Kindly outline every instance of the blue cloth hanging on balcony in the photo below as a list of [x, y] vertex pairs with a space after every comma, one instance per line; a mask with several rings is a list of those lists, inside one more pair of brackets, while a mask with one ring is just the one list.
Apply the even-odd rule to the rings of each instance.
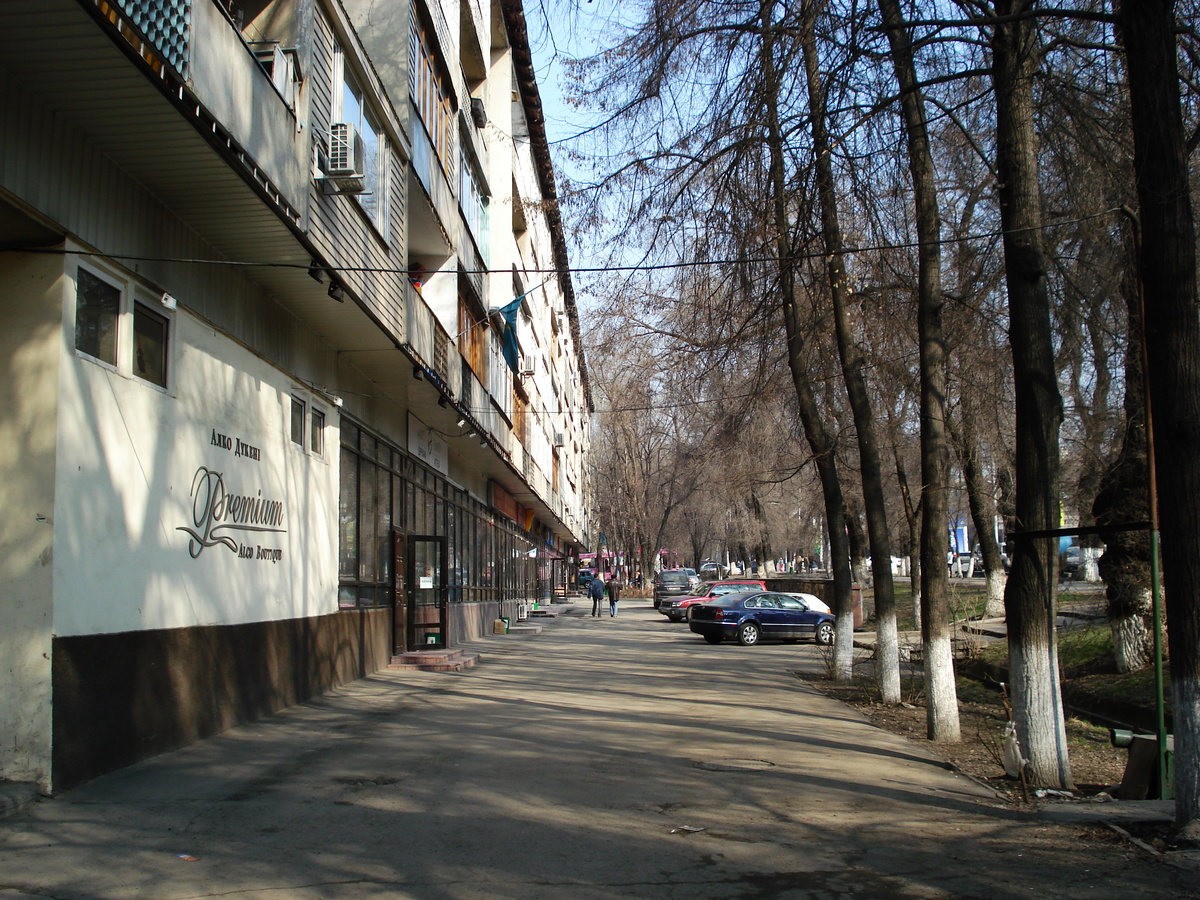
[[499, 314], [505, 320], [501, 337], [502, 353], [507, 363], [514, 372], [519, 371], [519, 348], [516, 330], [516, 320], [521, 305], [528, 292], [516, 298], [506, 306], [498, 310]]
[[551, 279], [547, 279], [540, 284], [524, 292], [502, 308], [491, 308], [490, 313], [498, 313], [504, 320], [504, 327], [501, 335], [502, 353], [509, 366], [515, 373], [519, 373], [520, 357], [516, 326], [518, 313], [524, 299]]

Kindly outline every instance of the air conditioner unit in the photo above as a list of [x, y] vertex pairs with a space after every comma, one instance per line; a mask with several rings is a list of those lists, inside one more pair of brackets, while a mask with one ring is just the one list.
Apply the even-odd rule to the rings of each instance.
[[533, 376], [535, 373], [535, 366], [533, 357], [528, 355], [522, 355], [520, 358], [519, 374], [523, 377]]
[[346, 123], [333, 123], [330, 128], [328, 167], [326, 171], [326, 178], [334, 183], [340, 192], [362, 192], [365, 188], [362, 170], [364, 155], [363, 141], [353, 125]]
[[565, 445], [564, 436], [561, 432], [555, 432], [553, 435], [553, 446], [556, 448], [560, 448]]
[[360, 176], [364, 152], [362, 139], [353, 125], [346, 123], [332, 123], [330, 131], [329, 175], [333, 177]]

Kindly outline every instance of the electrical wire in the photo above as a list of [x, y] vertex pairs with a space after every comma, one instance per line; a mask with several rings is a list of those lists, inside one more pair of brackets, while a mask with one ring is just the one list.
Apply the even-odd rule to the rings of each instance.
[[[347, 266], [332, 264], [314, 266], [310, 263], [229, 260], [179, 257], [147, 256], [107, 253], [74, 249], [37, 247], [31, 248], [1, 247], [0, 252], [14, 252], [90, 256], [130, 262], [152, 262], [254, 268], [294, 269], [307, 271], [313, 268], [342, 273], [392, 274], [409, 275], [408, 267]], [[769, 256], [601, 266], [597, 267], [545, 268], [521, 268], [522, 273], [556, 275], [645, 272], [704, 267], [824, 260], [829, 254], [822, 250], [784, 257]], [[1120, 212], [1118, 206], [1095, 213], [1025, 228], [1006, 230], [1002, 229], [940, 239], [934, 244], [944, 246], [989, 239], [1039, 230], [1049, 230], [1083, 222]], [[924, 245], [921, 241], [912, 241], [843, 248], [842, 255], [849, 255], [918, 249]], [[501, 274], [506, 270], [489, 270], [457, 269], [453, 274], [480, 275]]]

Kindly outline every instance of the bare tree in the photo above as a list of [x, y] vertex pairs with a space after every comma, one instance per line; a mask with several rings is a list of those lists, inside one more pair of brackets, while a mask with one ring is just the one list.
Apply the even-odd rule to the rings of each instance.
[[[1031, 533], [1059, 527], [1059, 429], [1062, 419], [1062, 401], [1057, 387], [1037, 164], [1037, 139], [1034, 127], [1034, 83], [1041, 52], [1035, 21], [1025, 15], [1035, 9], [1037, 0], [996, 0], [990, 39], [996, 118], [996, 155], [1010, 320], [1010, 337], [1016, 393], [1016, 513], [1020, 528]], [[1033, 784], [1072, 788], [1059, 680], [1055, 620], [1057, 556], [1052, 538], [1017, 539], [1006, 591], [1010, 678], [1017, 730]]]
[[[1091, 510], [1098, 526], [1126, 526], [1150, 520], [1147, 427], [1144, 383], [1142, 305], [1133, 228], [1126, 231], [1122, 292], [1126, 300], [1128, 344], [1124, 365], [1124, 400], [1125, 424], [1120, 453], [1104, 473]], [[1149, 532], [1116, 528], [1101, 533], [1106, 548], [1099, 561], [1100, 574], [1106, 586], [1108, 619], [1113, 638], [1115, 664], [1118, 672], [1131, 672], [1151, 664], [1154, 639], [1152, 615], [1150, 541]]]
[[1200, 453], [1200, 336], [1196, 258], [1196, 235], [1190, 197], [1186, 134], [1182, 122], [1175, 38], [1174, 3], [1169, 0], [1123, 0], [1118, 9], [1128, 74], [1135, 153], [1134, 159], [1142, 228], [1139, 272], [1143, 290], [1152, 427], [1161, 518], [1174, 713], [1176, 821], [1194, 830], [1200, 827]]
[[808, 91], [809, 126], [813, 143], [814, 166], [827, 277], [842, 374], [855, 426], [872, 569], [877, 634], [876, 661], [882, 701], [889, 704], [901, 702], [895, 600], [891, 566], [891, 544], [888, 529], [883, 473], [869, 392], [864, 371], [865, 357], [850, 327], [850, 292], [846, 270], [838, 200], [832, 162], [832, 147], [828, 127], [827, 98], [811, 17], [804, 17], [801, 44]]

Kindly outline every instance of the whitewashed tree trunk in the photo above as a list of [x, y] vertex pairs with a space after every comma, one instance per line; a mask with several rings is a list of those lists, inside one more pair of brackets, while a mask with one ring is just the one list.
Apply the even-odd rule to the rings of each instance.
[[1143, 602], [1139, 610], [1126, 615], [1110, 619], [1110, 628], [1113, 639], [1115, 663], [1118, 672], [1126, 673], [1145, 668], [1153, 662], [1153, 628], [1150, 620], [1152, 601], [1151, 592], [1147, 590], [1143, 592]]
[[1009, 647], [1010, 687], [1018, 736], [1023, 754], [1027, 760], [1027, 778], [1032, 784], [1073, 790], [1061, 697], [1058, 689], [1059, 679], [1054, 633], [1050, 631], [1049, 644], [1026, 641]]
[[1007, 575], [1002, 568], [998, 570], [989, 570], [986, 575], [986, 601], [984, 615], [990, 617], [1004, 616], [1004, 597]]
[[922, 630], [927, 701], [927, 735], [934, 741], [956, 742], [961, 739], [950, 632], [948, 575], [943, 559], [946, 537], [949, 450], [946, 423], [946, 349], [942, 323], [944, 304], [940, 273], [940, 223], [935, 176], [923, 99], [917, 80], [910, 34], [905, 26], [898, 0], [880, 0], [880, 11], [886, 24], [895, 75], [899, 84], [920, 247], [918, 253], [918, 329], [920, 346], [922, 506], [921, 562]]
[[951, 637], [948, 631], [936, 640], [925, 642], [923, 668], [929, 702], [927, 703], [929, 736], [931, 740], [949, 743], [955, 743], [961, 740], [960, 722], [955, 704], [954, 715], [935, 715], [936, 708], [934, 698], [947, 698], [956, 704], [957, 691], [954, 672]]
[[[1016, 388], [1015, 509], [1018, 531], [1040, 531], [1059, 527], [1059, 430], [1062, 420], [1062, 400], [1057, 387], [1038, 174], [1038, 146], [1035, 125], [1034, 79], [1041, 56], [1036, 21], [1029, 17], [1037, 0], [996, 0], [994, 8], [1001, 21], [991, 27], [992, 76], [996, 105], [996, 155], [1009, 313], [1009, 335]], [[1058, 680], [1055, 623], [1057, 557], [1049, 538], [1015, 539], [1012, 569], [1005, 590], [1014, 719], [1033, 784], [1068, 790], [1072, 785]]]

